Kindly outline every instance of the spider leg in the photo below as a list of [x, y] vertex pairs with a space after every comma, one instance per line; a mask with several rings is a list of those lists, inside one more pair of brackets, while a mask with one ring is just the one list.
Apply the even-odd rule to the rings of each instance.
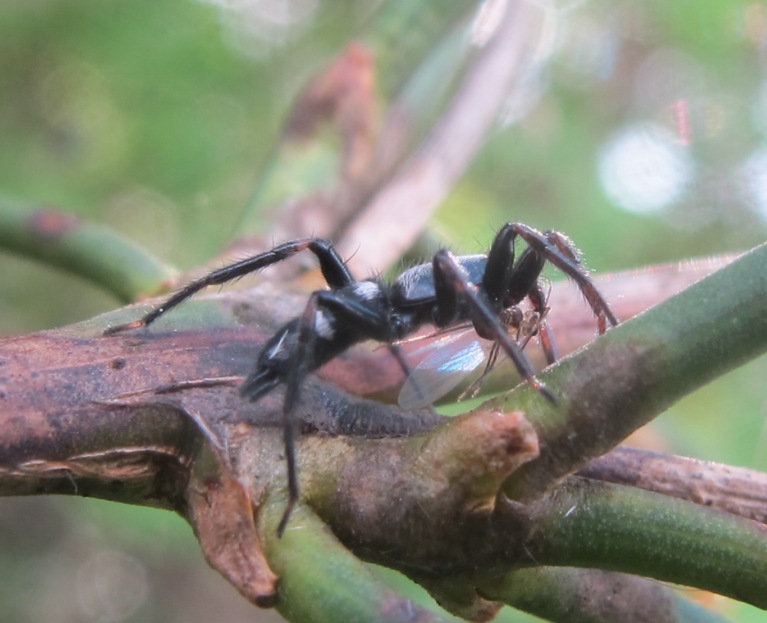
[[512, 238], [518, 234], [535, 252], [539, 253], [563, 272], [576, 283], [589, 304], [598, 320], [600, 333], [604, 333], [606, 326], [605, 318], [614, 326], [618, 325], [618, 320], [605, 300], [592, 281], [588, 272], [578, 258], [577, 250], [567, 236], [559, 232], [552, 230], [542, 233], [533, 228], [521, 223], [509, 223], [503, 227], [498, 237], [507, 232]]
[[[388, 334], [387, 317], [378, 313], [365, 304], [332, 291], [314, 291], [299, 319], [297, 342], [285, 379], [286, 389], [283, 407], [283, 432], [288, 478], [288, 501], [278, 527], [278, 536], [283, 534], [291, 514], [299, 498], [299, 488], [295, 442], [297, 434], [298, 424], [295, 414], [304, 380], [315, 367], [315, 354], [320, 346], [317, 342], [335, 340], [338, 333], [347, 332], [350, 344], [365, 338], [378, 339]], [[248, 396], [247, 389], [252, 382], [249, 378], [243, 385], [242, 395]], [[354, 331], [349, 333], [349, 327], [354, 327]]]
[[553, 364], [558, 358], [556, 346], [553, 333], [549, 327], [546, 319], [546, 315], [548, 311], [547, 302], [547, 297], [540, 284], [536, 282], [535, 286], [529, 291], [527, 296], [531, 303], [533, 308], [540, 316], [540, 322], [538, 328], [538, 336], [548, 365]]
[[[390, 343], [386, 346], [395, 360], [396, 360], [402, 371], [405, 379], [411, 377], [413, 370], [406, 358], [399, 344]], [[413, 378], [414, 387], [419, 396], [423, 397], [424, 393], [417, 382]]]
[[302, 251], [308, 249], [317, 257], [323, 276], [330, 287], [335, 290], [355, 282], [347, 266], [329, 242], [319, 238], [304, 238], [280, 244], [268, 251], [234, 263], [213, 271], [201, 278], [193, 281], [173, 295], [163, 303], [136, 321], [108, 328], [103, 334], [110, 335], [127, 330], [149, 325], [159, 317], [210, 285], [220, 285], [252, 273], [289, 258]]
[[557, 402], [554, 394], [541, 382], [536, 378], [531, 364], [520, 348], [510, 336], [506, 327], [499, 319], [496, 312], [484, 298], [480, 296], [452, 255], [447, 250], [441, 250], [433, 258], [433, 268], [437, 301], [437, 324], [443, 323], [447, 324], [455, 318], [461, 302], [465, 302], [469, 309], [475, 326], [481, 330], [480, 335], [484, 334], [499, 343], [516, 367], [522, 377], [535, 389], [552, 402]]
[[[545, 320], [547, 296], [543, 292], [538, 280], [545, 264], [546, 257], [534, 248], [526, 248], [515, 264], [514, 243], [517, 233], [514, 225], [507, 225], [501, 229], [495, 238], [488, 254], [487, 266], [483, 278], [483, 287], [490, 301], [498, 307], [506, 309], [518, 303], [526, 297], [530, 300], [533, 308], [540, 316], [542, 320], [538, 329], [540, 339], [548, 364], [553, 363], [557, 357], [553, 337]], [[569, 254], [572, 260], [578, 262], [573, 249]]]

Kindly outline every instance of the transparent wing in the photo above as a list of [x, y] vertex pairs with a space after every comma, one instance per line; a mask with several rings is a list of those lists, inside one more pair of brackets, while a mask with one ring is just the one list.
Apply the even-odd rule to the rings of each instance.
[[405, 382], [401, 390], [398, 401], [400, 406], [407, 409], [421, 408], [430, 405], [453, 389], [470, 373], [482, 364], [486, 357], [486, 350], [492, 342], [483, 343], [473, 330], [449, 333], [444, 335], [411, 353], [412, 356], [424, 355]]

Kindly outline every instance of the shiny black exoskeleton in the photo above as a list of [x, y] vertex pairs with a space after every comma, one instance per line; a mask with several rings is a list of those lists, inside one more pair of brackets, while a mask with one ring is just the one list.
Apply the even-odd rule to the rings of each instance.
[[[556, 398], [535, 376], [531, 364], [509, 332], [509, 325], [502, 321], [503, 312], [528, 298], [536, 311], [543, 313], [546, 302], [539, 280], [544, 264], [549, 261], [576, 282], [597, 317], [600, 332], [605, 331], [606, 319], [614, 326], [618, 321], [579, 261], [577, 251], [567, 237], [556, 231], [540, 232], [521, 223], [508, 223], [498, 232], [487, 255], [454, 256], [447, 250], [438, 251], [431, 261], [406, 270], [390, 284], [380, 279], [355, 280], [345, 263], [327, 240], [306, 238], [284, 243], [266, 252], [222, 268], [190, 284], [138, 321], [108, 329], [107, 335], [148, 324], [208, 285], [221, 284], [277, 263], [307, 249], [316, 256], [329, 289], [312, 293], [302, 314], [279, 329], [265, 344], [258, 357], [255, 369], [242, 385], [241, 394], [249, 400], [257, 400], [282, 383], [287, 384], [284, 405], [284, 435], [288, 470], [289, 502], [279, 528], [283, 532], [298, 495], [295, 450], [296, 425], [294, 415], [302, 383], [307, 375], [359, 342], [373, 340], [385, 343], [407, 374], [408, 366], [396, 343], [428, 323], [442, 329], [469, 321], [480, 336], [498, 343], [528, 383], [553, 402]], [[529, 245], [516, 259], [514, 244], [518, 236]]]

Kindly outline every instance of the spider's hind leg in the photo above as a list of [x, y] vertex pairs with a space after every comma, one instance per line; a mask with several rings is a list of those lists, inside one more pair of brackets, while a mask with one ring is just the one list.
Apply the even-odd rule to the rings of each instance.
[[354, 279], [345, 263], [328, 241], [316, 238], [303, 238], [275, 246], [273, 249], [217, 269], [190, 283], [137, 321], [108, 328], [103, 335], [111, 335], [127, 330], [147, 326], [170, 310], [187, 300], [200, 291], [211, 285], [222, 285], [287, 259], [300, 252], [307, 249], [317, 257], [323, 277], [332, 289], [337, 289], [353, 283]]

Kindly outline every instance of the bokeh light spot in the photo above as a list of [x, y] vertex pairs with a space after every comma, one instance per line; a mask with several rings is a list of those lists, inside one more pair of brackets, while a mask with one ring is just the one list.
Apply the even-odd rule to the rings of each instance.
[[687, 149], [667, 130], [655, 124], [643, 123], [626, 127], [607, 140], [598, 154], [598, 172], [601, 185], [606, 195], [614, 205], [631, 212], [646, 214], [659, 213], [680, 199], [686, 191], [694, 175], [694, 163]]
[[740, 167], [740, 176], [741, 183], [740, 187], [747, 205], [758, 214], [762, 218], [767, 222], [767, 147], [762, 147], [753, 153]]
[[99, 551], [84, 562], [77, 571], [77, 592], [79, 602], [87, 620], [102, 623], [114, 623], [124, 620], [136, 612], [146, 601], [149, 595], [149, 588], [144, 566], [134, 558], [120, 551], [105, 549]]

